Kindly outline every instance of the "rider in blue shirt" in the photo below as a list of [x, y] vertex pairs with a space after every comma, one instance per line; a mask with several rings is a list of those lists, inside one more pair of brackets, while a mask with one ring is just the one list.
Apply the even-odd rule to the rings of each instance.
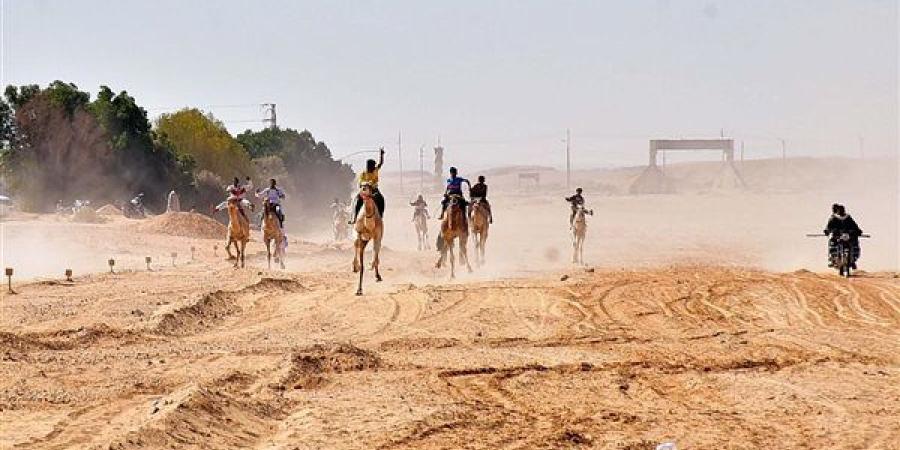
[[458, 195], [459, 197], [458, 203], [462, 209], [463, 217], [467, 217], [466, 212], [466, 208], [468, 204], [463, 196], [462, 185], [464, 183], [468, 185], [471, 190], [471, 183], [466, 179], [458, 176], [458, 170], [454, 167], [449, 168], [450, 176], [447, 180], [446, 190], [442, 202], [442, 211], [439, 220], [442, 220], [445, 212], [450, 200], [450, 195]]

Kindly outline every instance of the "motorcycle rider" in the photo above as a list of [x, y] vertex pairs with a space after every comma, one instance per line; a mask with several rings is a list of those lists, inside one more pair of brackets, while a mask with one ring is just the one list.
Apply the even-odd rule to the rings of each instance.
[[824, 230], [823, 233], [830, 236], [829, 241], [829, 266], [833, 267], [832, 258], [836, 255], [837, 249], [837, 241], [843, 233], [849, 234], [851, 249], [851, 269], [856, 269], [856, 261], [859, 257], [861, 253], [859, 242], [859, 237], [864, 233], [855, 221], [846, 211], [845, 206], [836, 203], [832, 205], [832, 213]]
[[142, 192], [135, 197], [130, 201], [131, 207], [133, 211], [141, 216], [145, 216], [145, 211], [143, 203], [144, 193]]

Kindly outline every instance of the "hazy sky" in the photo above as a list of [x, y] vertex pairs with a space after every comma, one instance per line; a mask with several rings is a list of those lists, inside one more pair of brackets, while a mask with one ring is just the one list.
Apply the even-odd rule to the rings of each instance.
[[898, 122], [898, 2], [883, 0], [686, 1], [670, 0], [590, 1], [204, 1], [162, 0], [144, 1], [2, 0], [2, 84], [47, 83], [55, 79], [70, 81], [95, 95], [100, 84], [129, 92], [155, 116], [169, 108], [194, 105], [210, 110], [234, 132], [263, 125], [240, 121], [260, 118], [259, 106], [224, 107], [276, 102], [280, 126], [308, 129], [331, 146], [336, 156], [383, 144], [396, 156], [397, 132], [402, 129], [405, 167], [417, 166], [419, 145], [433, 146], [440, 134], [450, 163], [466, 167], [483, 167], [509, 163], [563, 165], [565, 128], [572, 129], [573, 160], [576, 166], [644, 163], [648, 138], [728, 135], [746, 140], [748, 156], [778, 156], [782, 136], [793, 154], [857, 154], [861, 135], [867, 155], [896, 153]]

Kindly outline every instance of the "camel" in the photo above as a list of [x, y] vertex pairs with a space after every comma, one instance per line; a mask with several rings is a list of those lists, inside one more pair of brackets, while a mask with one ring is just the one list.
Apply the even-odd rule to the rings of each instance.
[[485, 259], [485, 246], [490, 225], [489, 214], [486, 208], [479, 199], [472, 202], [471, 209], [471, 230], [475, 244], [476, 262], [477, 266], [483, 266]]
[[576, 213], [572, 229], [573, 233], [573, 258], [572, 262], [578, 264], [584, 264], [583, 255], [583, 250], [587, 227], [586, 222], [586, 214], [594, 215], [592, 210], [587, 210], [581, 205], [576, 206]]
[[416, 230], [418, 241], [418, 250], [429, 249], [430, 245], [428, 241], [428, 231], [426, 214], [424, 209], [416, 209], [414, 213], [413, 220]]
[[348, 217], [346, 209], [335, 209], [333, 216], [333, 234], [335, 242], [340, 242], [349, 238], [349, 227], [347, 223]]
[[[229, 219], [227, 241], [225, 248], [229, 259], [235, 259], [234, 267], [237, 268], [239, 263], [242, 268], [244, 267], [245, 253], [246, 245], [250, 237], [249, 221], [240, 213], [238, 205], [238, 200], [229, 200], [227, 204]], [[233, 243], [237, 255], [232, 255], [230, 247]]]
[[379, 258], [384, 230], [384, 225], [376, 204], [372, 196], [372, 188], [368, 185], [364, 185], [360, 193], [363, 203], [363, 214], [356, 220], [355, 229], [357, 236], [355, 242], [355, 255], [353, 263], [353, 271], [359, 273], [359, 283], [356, 295], [363, 295], [362, 287], [365, 249], [369, 241], [373, 241], [374, 258], [371, 266], [375, 273], [376, 282], [382, 281], [379, 269], [380, 260]]
[[[271, 269], [273, 252], [275, 257], [275, 262], [280, 264], [281, 269], [285, 269], [284, 257], [285, 251], [285, 242], [283, 242], [286, 237], [282, 229], [276, 212], [275, 205], [271, 204], [266, 199], [263, 204], [263, 239], [266, 245], [268, 262], [268, 268]], [[274, 253], [272, 246], [274, 243]]]
[[467, 256], [467, 247], [468, 231], [462, 209], [458, 203], [460, 197], [457, 195], [451, 195], [441, 227], [441, 235], [438, 241], [441, 254], [434, 268], [440, 268], [446, 262], [448, 250], [450, 257], [451, 279], [455, 277], [455, 260], [453, 252], [453, 246], [454, 240], [458, 240], [460, 257], [460, 262], [465, 264], [469, 272], [473, 272]]

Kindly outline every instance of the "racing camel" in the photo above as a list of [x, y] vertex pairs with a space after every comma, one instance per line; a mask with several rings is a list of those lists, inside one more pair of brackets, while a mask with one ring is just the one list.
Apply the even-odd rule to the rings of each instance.
[[485, 244], [488, 237], [488, 233], [490, 224], [489, 219], [489, 214], [481, 199], [477, 199], [472, 202], [471, 208], [472, 212], [471, 217], [471, 230], [475, 244], [476, 262], [477, 266], [482, 266], [485, 261]]
[[[235, 259], [234, 267], [237, 268], [239, 263], [241, 268], [244, 268], [245, 252], [246, 245], [250, 237], [249, 221], [240, 213], [238, 203], [241, 200], [235, 199], [229, 199], [227, 205], [229, 219], [227, 241], [225, 248], [229, 259]], [[233, 244], [237, 254], [233, 256], [229, 247]]]
[[467, 255], [467, 247], [468, 231], [462, 209], [458, 202], [459, 202], [460, 195], [449, 195], [450, 199], [441, 227], [441, 235], [438, 241], [438, 246], [441, 254], [434, 268], [441, 268], [447, 258], [447, 254], [449, 251], [450, 257], [451, 278], [455, 278], [455, 260], [453, 250], [453, 246], [454, 240], [458, 240], [459, 246], [460, 262], [465, 264], [471, 274], [472, 269], [469, 263]]
[[413, 220], [415, 227], [418, 240], [418, 250], [429, 249], [427, 219], [424, 209], [415, 209]]
[[347, 240], [349, 237], [348, 215], [346, 209], [336, 209], [333, 214], [333, 237], [335, 242], [341, 242]]
[[268, 268], [271, 269], [272, 258], [274, 253], [275, 262], [280, 264], [281, 269], [285, 269], [284, 259], [286, 243], [285, 241], [286, 237], [281, 227], [274, 205], [265, 200], [263, 204], [263, 239], [266, 245], [268, 262]]
[[576, 210], [575, 217], [572, 229], [573, 233], [573, 257], [572, 262], [578, 264], [584, 264], [583, 255], [584, 242], [586, 234], [586, 214], [594, 215], [592, 210], [586, 210], [583, 205], [577, 205]]
[[363, 214], [356, 220], [355, 229], [357, 236], [355, 242], [355, 255], [353, 263], [353, 271], [359, 273], [359, 283], [356, 295], [362, 295], [362, 289], [365, 249], [369, 241], [373, 241], [374, 258], [372, 264], [372, 268], [375, 272], [375, 277], [377, 282], [383, 281], [379, 271], [379, 257], [384, 229], [383, 222], [372, 195], [372, 189], [370, 185], [364, 184], [359, 195], [363, 201]]

